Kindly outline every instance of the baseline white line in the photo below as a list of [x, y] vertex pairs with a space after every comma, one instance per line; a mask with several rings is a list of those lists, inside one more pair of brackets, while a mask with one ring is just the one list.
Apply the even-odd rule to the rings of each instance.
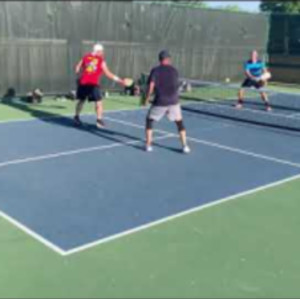
[[47, 240], [43, 237], [27, 227], [16, 220], [2, 211], [0, 211], [0, 217], [6, 220], [6, 221], [10, 223], [34, 239], [38, 241], [44, 245], [48, 248], [61, 255], [65, 255], [66, 253], [67, 252], [51, 242]]
[[[103, 243], [108, 242], [127, 235], [134, 233], [171, 220], [180, 217], [202, 210], [209, 207], [213, 206], [257, 192], [298, 179], [300, 175], [296, 175], [273, 183], [227, 197], [186, 211], [176, 214], [142, 226], [124, 232], [104, 239], [100, 240], [66, 251], [53, 244], [14, 219], [6, 214], [2, 211], [0, 211], [0, 216], [16, 226], [26, 233], [42, 243], [49, 248], [63, 256], [73, 254], [87, 249]], [[300, 165], [292, 162], [265, 156], [229, 147], [190, 137], [188, 138], [192, 141], [215, 147], [219, 147], [227, 150], [268, 160], [282, 164], [287, 164], [299, 168]], [[93, 151], [135, 143], [141, 142], [143, 140], [137, 140], [128, 142], [111, 144], [111, 145], [90, 148], [82, 149], [75, 151], [71, 151], [68, 153], [75, 154], [82, 152]], [[106, 118], [110, 120], [138, 128], [143, 129], [145, 128], [140, 125], [124, 121], [117, 120], [112, 118]], [[176, 134], [161, 130], [154, 130], [168, 135], [155, 138], [157, 140], [176, 136]], [[56, 157], [60, 155], [67, 155], [67, 152], [50, 155], [46, 155], [46, 159]], [[38, 159], [38, 160], [45, 159], [45, 155], [44, 158], [38, 157], [29, 158], [30, 161]], [[18, 160], [18, 163], [26, 163], [27, 161]], [[5, 163], [11, 163], [15, 161], [9, 161]]]
[[[233, 147], [227, 146], [217, 143], [212, 142], [205, 140], [192, 137], [187, 137], [187, 139], [197, 143], [212, 147], [219, 148], [228, 151], [234, 152], [240, 154], [249, 156], [281, 164], [288, 165], [293, 167], [300, 168], [300, 164], [299, 163], [295, 163], [287, 160], [280, 159], [273, 157], [260, 154]], [[105, 118], [109, 120], [117, 123], [121, 123], [130, 126], [142, 129], [144, 129], [144, 126], [129, 122], [116, 119], [109, 117]], [[157, 129], [153, 131], [167, 134], [171, 132], [169, 132], [164, 130]]]
[[[69, 156], [84, 153], [103, 150], [118, 147], [139, 143], [144, 141], [140, 138], [139, 140], [135, 140], [126, 142], [119, 142], [106, 145], [92, 147], [62, 152], [44, 155], [26, 158], [7, 161], [0, 163], [0, 168], [2, 168], [10, 165], [14, 165], [32, 162], [57, 158], [65, 156]], [[158, 140], [172, 137], [175, 135], [172, 133], [168, 133], [163, 136], [156, 137], [155, 140]]]
[[[4, 212], [0, 210], [0, 217], [4, 219], [15, 226], [25, 233], [46, 246], [62, 256], [66, 255], [66, 251], [62, 249], [32, 230], [27, 227], [15, 219]], [[62, 154], [49, 155], [42, 157], [31, 158], [22, 160], [14, 161], [7, 162], [7, 164], [1, 163], [0, 167], [2, 167], [13, 164], [17, 164], [46, 159], [53, 158], [60, 156], [64, 156], [68, 154], [66, 152]], [[132, 144], [141, 142], [141, 140], [137, 140], [124, 143], [116, 143], [111, 145], [86, 149], [81, 149], [80, 153], [89, 151], [98, 150], [120, 146], [128, 144]], [[161, 136], [154, 139], [158, 140], [167, 138], [175, 136], [172, 134], [167, 134], [169, 135]], [[77, 155], [78, 151], [71, 151]]]
[[63, 254], [66, 256], [81, 252], [99, 245], [136, 233], [159, 225], [176, 219], [185, 216], [190, 215], [199, 211], [231, 201], [236, 199], [240, 199], [245, 196], [249, 195], [275, 187], [292, 181], [300, 178], [300, 174], [281, 180], [262, 186], [243, 192], [218, 200], [184, 211], [161, 219], [153, 222], [142, 225], [133, 229], [128, 230], [121, 233], [116, 234], [109, 237], [98, 240], [72, 249], [67, 251]]
[[[89, 152], [97, 151], [117, 147], [129, 145], [141, 142], [144, 142], [143, 138], [138, 140], [136, 140], [125, 142], [119, 142], [106, 145], [79, 149], [75, 150], [44, 155], [25, 158], [21, 159], [17, 159], [3, 162], [0, 162], [0, 168], [2, 168], [10, 165], [14, 165], [44, 160], [56, 158], [78, 154]], [[163, 136], [158, 137], [154, 138], [154, 140], [158, 140], [177, 136], [175, 133], [167, 132], [166, 133], [162, 131]], [[226, 128], [232, 126], [230, 125], [224, 124], [219, 126], [213, 127], [209, 127], [201, 129], [201, 131], [205, 131]], [[110, 120], [112, 119], [110, 118], [105, 118]], [[140, 125], [138, 128], [141, 129]]]

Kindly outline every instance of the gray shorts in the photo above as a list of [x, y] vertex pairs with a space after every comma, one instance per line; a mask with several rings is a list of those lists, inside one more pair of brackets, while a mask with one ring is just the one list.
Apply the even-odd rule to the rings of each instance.
[[149, 111], [148, 114], [148, 118], [155, 121], [159, 121], [160, 120], [166, 115], [170, 121], [178, 121], [182, 120], [182, 113], [181, 108], [179, 104], [175, 104], [177, 105], [163, 106], [152, 106]]

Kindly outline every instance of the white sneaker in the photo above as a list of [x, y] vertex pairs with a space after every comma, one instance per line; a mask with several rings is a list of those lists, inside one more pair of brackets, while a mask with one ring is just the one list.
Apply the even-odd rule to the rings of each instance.
[[183, 147], [183, 153], [187, 153], [186, 154], [191, 152], [190, 147], [189, 149], [189, 145], [188, 147], [187, 145]]
[[153, 151], [153, 147], [151, 146], [146, 146], [145, 150], [147, 151], [145, 152], [152, 152]]
[[267, 112], [271, 112], [272, 110], [273, 109], [269, 106], [267, 106], [266, 109]]

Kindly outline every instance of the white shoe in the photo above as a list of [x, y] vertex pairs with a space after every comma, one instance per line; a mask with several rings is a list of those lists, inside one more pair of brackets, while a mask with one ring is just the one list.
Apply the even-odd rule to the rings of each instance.
[[266, 109], [267, 112], [271, 112], [272, 110], [273, 109], [269, 106], [267, 106]]
[[146, 146], [145, 150], [147, 151], [145, 152], [152, 152], [153, 151], [153, 147], [151, 146]]
[[187, 153], [186, 154], [191, 152], [190, 147], [189, 149], [189, 145], [188, 147], [187, 145], [183, 147], [183, 153]]

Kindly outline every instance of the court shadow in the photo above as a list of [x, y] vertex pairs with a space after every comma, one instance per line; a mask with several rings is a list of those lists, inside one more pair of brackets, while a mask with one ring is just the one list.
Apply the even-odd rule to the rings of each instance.
[[[118, 131], [106, 128], [100, 129], [96, 128], [95, 125], [90, 124], [86, 124], [78, 129], [85, 131], [86, 131], [90, 133], [113, 142], [120, 143], [124, 144], [124, 145], [143, 151], [145, 150], [145, 139], [134, 136], [133, 135]], [[159, 143], [160, 142], [154, 139], [153, 146], [158, 147], [172, 151], [178, 153], [182, 153], [182, 150], [179, 148], [163, 145]], [[123, 140], [123, 138], [127, 139], [128, 140]], [[132, 141], [133, 143], [128, 143]]]
[[[72, 117], [64, 116], [58, 113], [54, 113], [47, 111], [42, 111], [35, 108], [38, 106], [32, 106], [29, 104], [25, 104], [13, 101], [3, 101], [2, 104], [4, 104], [15, 109], [17, 109], [27, 113], [32, 117], [40, 120], [44, 122], [59, 126], [67, 127], [86, 132], [87, 133], [92, 134], [110, 141], [115, 143], [119, 143], [123, 145], [128, 147], [132, 147], [139, 150], [144, 150], [144, 139], [143, 135], [140, 137], [127, 133], [106, 128], [98, 129], [95, 124], [91, 124], [87, 123], [81, 126], [75, 126]], [[155, 142], [155, 146], [161, 147], [165, 148], [175, 152], [180, 152], [175, 148], [165, 146]]]
[[[31, 117], [41, 119], [43, 120], [49, 118], [54, 118], [62, 116], [63, 117], [62, 115], [58, 113], [54, 113], [47, 111], [39, 110], [39, 105], [41, 104], [31, 104], [23, 102], [18, 102], [13, 99], [8, 99], [0, 101], [2, 102], [0, 103], [10, 107], [24, 112], [31, 116]], [[57, 105], [51, 105], [51, 108], [59, 109], [63, 110], [63, 106]]]
[[[270, 99], [270, 103], [273, 109], [279, 111], [283, 111], [295, 113], [299, 113], [300, 111], [300, 103], [299, 99], [295, 100], [291, 100], [287, 102], [288, 97], [284, 97], [274, 99]], [[255, 108], [259, 110], [265, 111], [265, 104], [259, 97], [254, 99], [249, 98], [245, 98], [244, 102], [245, 106], [247, 106]], [[233, 106], [237, 103], [237, 99], [235, 100], [228, 100], [221, 99], [217, 100], [217, 105], [221, 105], [228, 106], [228, 107]], [[198, 102], [207, 102], [207, 100], [201, 97], [197, 98], [183, 95], [180, 97], [184, 100], [186, 100]], [[281, 104], [279, 103], [284, 103], [285, 105]]]
[[[292, 135], [290, 134], [299, 136], [300, 132], [300, 120], [288, 118], [281, 120], [280, 116], [271, 120], [272, 114], [268, 115], [266, 111], [266, 117], [254, 117], [246, 110], [241, 110], [237, 113], [235, 109], [232, 106], [232, 112], [227, 110], [222, 112], [222, 108], [216, 107], [214, 103], [210, 103], [204, 100], [199, 100], [195, 101], [195, 99], [187, 97], [183, 98], [190, 100], [194, 100], [196, 105], [185, 105], [182, 107], [183, 111], [184, 111], [204, 116], [213, 117], [217, 119], [222, 120], [234, 122], [241, 124], [253, 125], [253, 126], [262, 128], [282, 133]], [[196, 104], [206, 103], [206, 108], [202, 108], [201, 105]], [[226, 106], [230, 106], [228, 102]]]
[[[286, 111], [296, 113], [300, 113], [300, 108], [298, 107], [293, 107], [285, 106], [275, 103], [271, 103], [272, 108], [277, 110], [280, 111]], [[248, 100], [244, 102], [246, 103], [244, 104], [254, 107], [261, 109], [259, 110], [263, 110], [265, 109], [265, 105], [262, 101], [260, 102], [256, 102], [249, 100]]]
[[[182, 150], [180, 148], [163, 145], [159, 143], [157, 142], [159, 141], [154, 141], [153, 144], [154, 147], [156, 147], [168, 150], [175, 153], [179, 153], [182, 154]], [[138, 145], [131, 145], [135, 148], [142, 151], [145, 151], [145, 147], [144, 145], [140, 145], [136, 144]]]

